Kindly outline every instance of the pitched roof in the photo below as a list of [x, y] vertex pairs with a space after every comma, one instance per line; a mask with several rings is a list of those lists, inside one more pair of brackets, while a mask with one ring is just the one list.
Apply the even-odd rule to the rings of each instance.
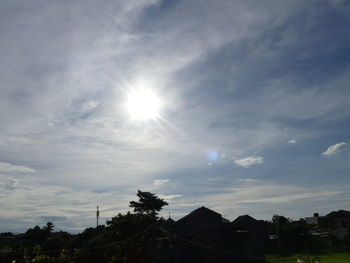
[[326, 215], [328, 217], [337, 217], [335, 218], [344, 217], [350, 217], [350, 211], [342, 210], [337, 210], [339, 211], [334, 211]]
[[256, 224], [258, 221], [252, 217], [248, 215], [243, 215], [238, 217], [231, 223], [235, 226], [240, 227], [244, 227], [250, 224]]
[[214, 223], [220, 223], [222, 222], [222, 218], [221, 214], [218, 213], [203, 206], [191, 212], [174, 223], [174, 224], [178, 226], [183, 225], [195, 225], [193, 226], [208, 225]]
[[175, 221], [171, 218], [169, 217], [166, 221], [165, 219], [165, 223], [168, 224], [173, 224]]

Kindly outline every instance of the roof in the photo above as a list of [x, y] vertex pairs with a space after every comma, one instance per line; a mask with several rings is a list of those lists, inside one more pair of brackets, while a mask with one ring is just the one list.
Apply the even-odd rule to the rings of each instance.
[[169, 217], [166, 221], [165, 219], [165, 223], [168, 224], [173, 224], [175, 221], [171, 218]]
[[215, 225], [222, 224], [222, 218], [221, 214], [218, 213], [203, 206], [191, 212], [174, 223], [174, 225], [178, 226], [182, 226], [205, 227], [210, 227]]
[[247, 227], [248, 225], [257, 224], [258, 222], [257, 220], [252, 217], [248, 215], [243, 215], [238, 217], [231, 223], [236, 227]]
[[185, 220], [194, 216], [209, 216], [207, 215], [220, 216], [221, 218], [221, 214], [218, 213], [214, 211], [203, 206], [201, 207], [196, 209], [191, 212], [177, 221], [178, 222], [184, 221]]
[[334, 211], [326, 215], [328, 217], [337, 217], [335, 218], [344, 217], [350, 217], [350, 211], [342, 210], [337, 210], [339, 211]]
[[257, 220], [252, 217], [248, 215], [244, 215], [237, 217], [232, 223], [232, 227], [237, 231], [247, 231], [251, 234], [257, 237], [259, 238], [257, 239], [263, 240], [268, 239], [268, 230], [266, 222], [265, 222], [261, 220]]

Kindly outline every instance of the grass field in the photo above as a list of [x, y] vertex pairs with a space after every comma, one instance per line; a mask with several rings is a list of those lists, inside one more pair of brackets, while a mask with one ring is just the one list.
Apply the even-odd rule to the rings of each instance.
[[[346, 253], [333, 253], [327, 254], [317, 255], [320, 259], [320, 263], [350, 263], [350, 252]], [[297, 261], [298, 256], [296, 255], [284, 257], [282, 257], [275, 255], [268, 255], [265, 260], [269, 263], [296, 263]], [[316, 255], [310, 257], [311, 261], [310, 263], [312, 262]]]

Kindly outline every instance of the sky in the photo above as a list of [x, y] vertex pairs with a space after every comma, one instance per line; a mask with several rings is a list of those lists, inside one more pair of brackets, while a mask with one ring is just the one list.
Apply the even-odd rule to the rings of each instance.
[[270, 219], [274, 213], [296, 219], [318, 212], [321, 216], [338, 209], [350, 210], [350, 2], [345, 0], [312, 0], [306, 1], [254, 0], [129, 0], [99, 1], [95, 0], [47, 1], [1, 0], [0, 7], [0, 231], [20, 232], [53, 220], [57, 230], [76, 232], [96, 225], [95, 212], [99, 204], [101, 223], [129, 210], [129, 201], [136, 200], [137, 189], [154, 193], [168, 201], [169, 205], [162, 210], [161, 216], [177, 219], [202, 205], [214, 210], [231, 220], [246, 213], [258, 219]]

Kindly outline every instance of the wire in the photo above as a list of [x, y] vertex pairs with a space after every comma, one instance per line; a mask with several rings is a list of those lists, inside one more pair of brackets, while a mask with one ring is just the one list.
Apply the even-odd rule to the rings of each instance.
[[[129, 238], [125, 239], [121, 241], [116, 241], [106, 244], [91, 247], [76, 249], [69, 249], [71, 250], [62, 249], [66, 252], [74, 252], [78, 250], [81, 251], [95, 250], [96, 249], [110, 246], [127, 243], [136, 238], [147, 232], [152, 228], [154, 224], [153, 224], [149, 226], [149, 227], [142, 231], [136, 234]], [[52, 253], [52, 251], [40, 251], [41, 254], [47, 254]], [[56, 250], [60, 252], [63, 250]]]
[[[147, 232], [154, 226], [154, 223], [142, 231], [128, 238], [121, 241], [116, 241], [106, 244], [95, 246], [77, 249], [67, 249], [53, 250], [39, 251], [40, 254], [49, 254], [65, 252], [85, 251], [94, 250], [100, 248], [107, 247], [120, 244], [125, 244]], [[202, 247], [208, 249], [223, 253], [234, 255], [251, 258], [256, 259], [261, 259], [261, 257], [257, 257], [245, 254], [243, 254], [227, 250], [221, 249], [215, 247], [209, 246], [205, 244], [190, 240], [169, 232], [165, 230], [158, 227], [156, 227], [157, 229], [166, 234], [193, 245]], [[4, 251], [0, 251], [0, 253], [7, 253]]]
[[115, 241], [108, 244], [102, 245], [97, 246], [93, 247], [78, 249], [82, 251], [88, 250], [91, 250], [103, 247], [111, 246], [114, 245], [127, 243], [134, 239], [135, 239], [143, 234], [147, 232], [152, 228], [154, 224], [153, 224], [149, 226], [149, 227], [142, 231], [137, 234], [136, 234], [129, 238], [125, 239], [121, 241]]

